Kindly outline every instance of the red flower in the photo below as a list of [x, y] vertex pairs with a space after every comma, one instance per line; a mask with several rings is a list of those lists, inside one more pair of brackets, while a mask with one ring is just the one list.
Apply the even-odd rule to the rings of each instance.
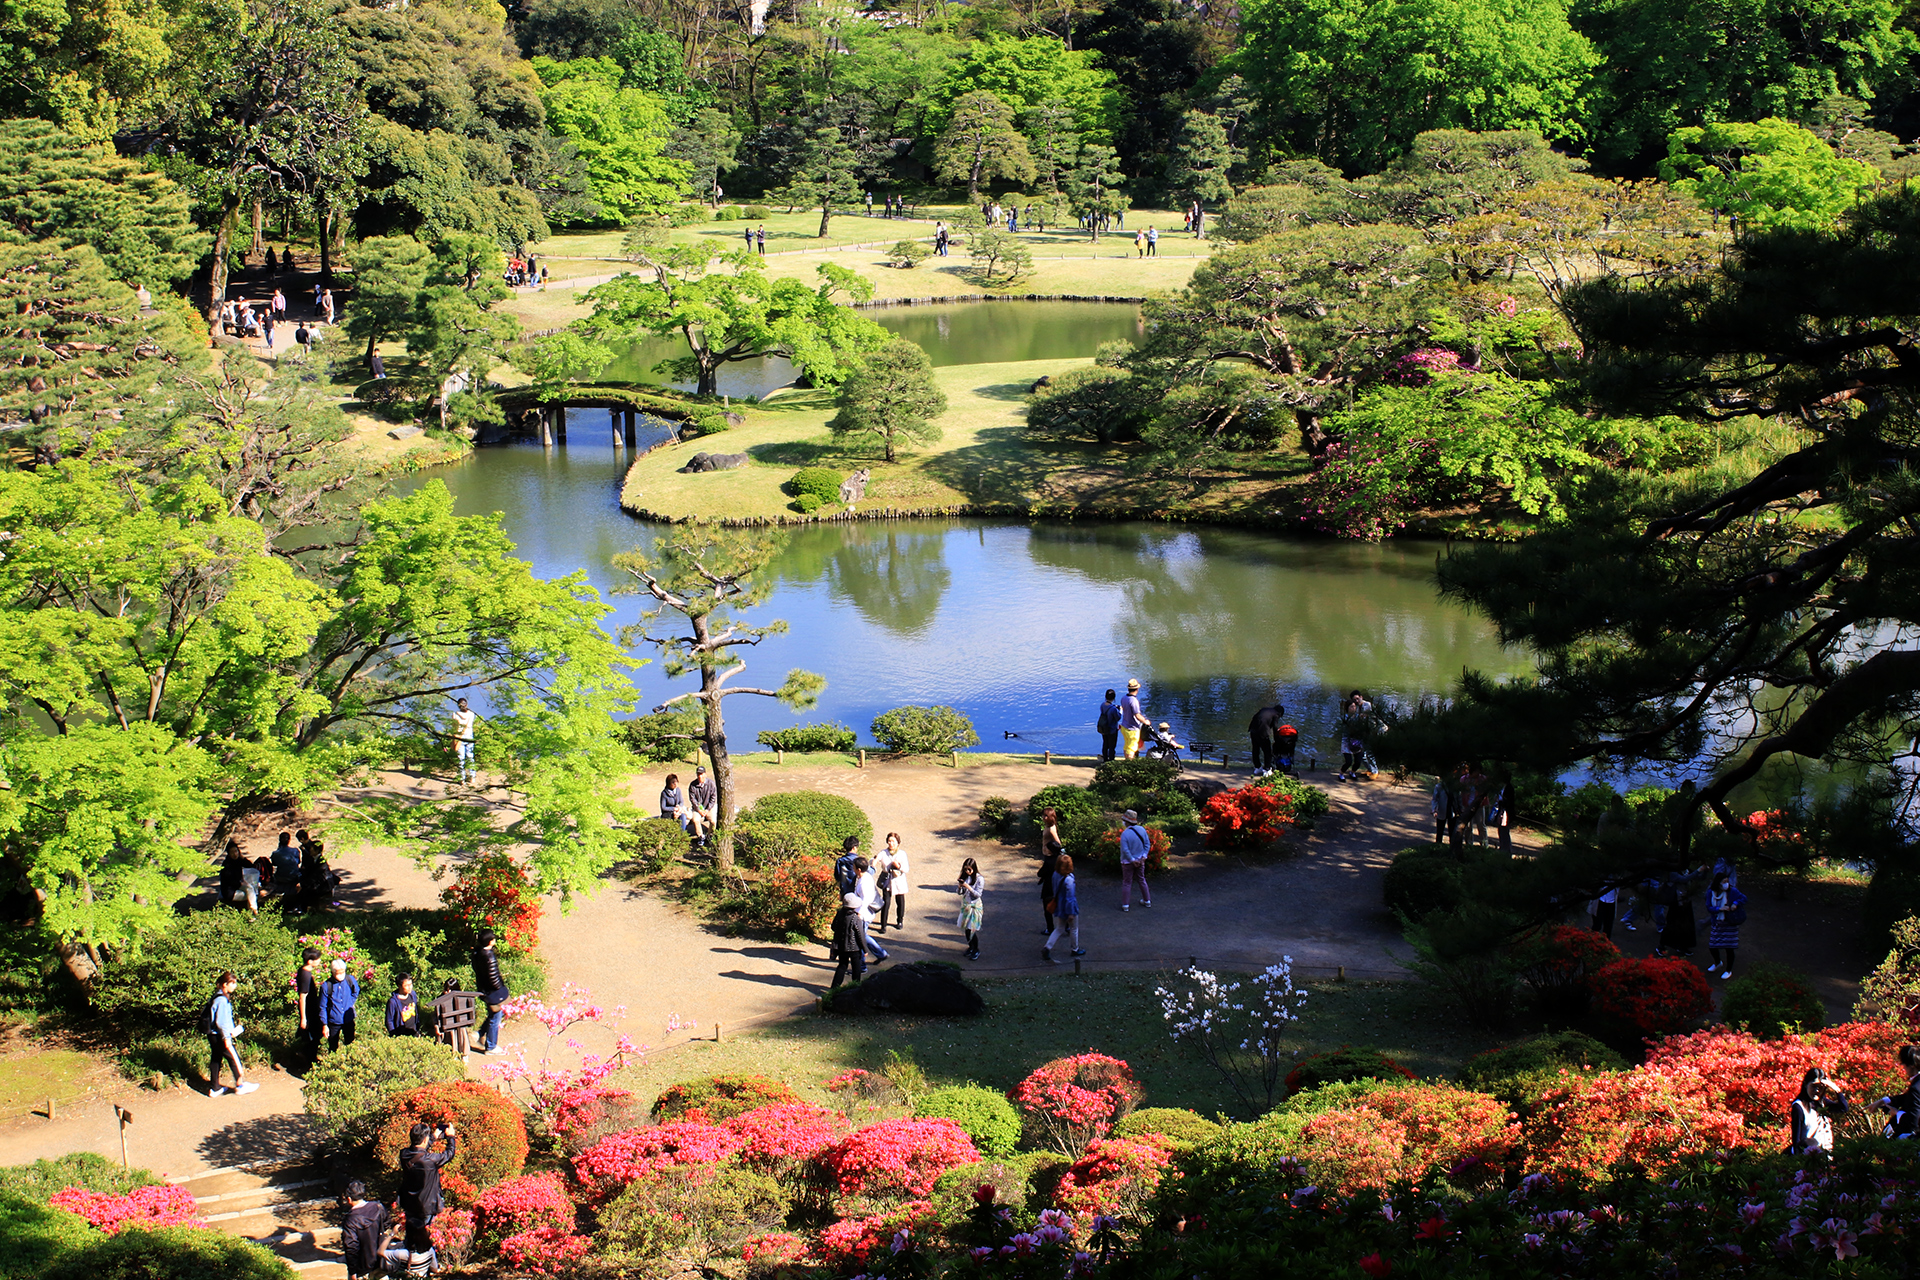
[[1130, 1113], [1144, 1093], [1127, 1062], [1101, 1054], [1089, 1053], [1054, 1060], [1035, 1070], [1010, 1093], [1011, 1099], [1035, 1127], [1046, 1133], [1059, 1150], [1077, 1159], [1092, 1140], [1105, 1136], [1116, 1122]]
[[1384, 1259], [1379, 1252], [1363, 1256], [1359, 1261], [1359, 1266], [1365, 1274], [1378, 1280], [1391, 1274], [1393, 1267], [1391, 1261]]
[[1415, 1229], [1414, 1238], [1420, 1240], [1442, 1241], [1450, 1234], [1449, 1225], [1443, 1217], [1435, 1216], [1424, 1221]]
[[992, 1184], [981, 1184], [972, 1194], [976, 1203], [983, 1206], [991, 1204], [997, 1198], [997, 1190]]
[[1201, 809], [1200, 820], [1207, 830], [1206, 844], [1210, 848], [1250, 848], [1265, 845], [1282, 836], [1295, 822], [1291, 814], [1292, 797], [1267, 790], [1255, 783], [1219, 793], [1209, 798]]
[[979, 1162], [980, 1156], [965, 1132], [951, 1120], [940, 1118], [887, 1121], [861, 1128], [824, 1151], [820, 1161], [845, 1195], [927, 1196], [939, 1175], [949, 1169]]

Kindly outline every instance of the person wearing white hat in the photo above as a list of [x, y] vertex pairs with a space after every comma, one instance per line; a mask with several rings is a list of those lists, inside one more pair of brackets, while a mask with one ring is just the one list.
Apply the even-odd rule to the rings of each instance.
[[1120, 703], [1121, 712], [1120, 726], [1125, 758], [1131, 760], [1138, 757], [1143, 730], [1149, 722], [1139, 697], [1140, 683], [1137, 679], [1129, 679], [1127, 683], [1127, 693]]

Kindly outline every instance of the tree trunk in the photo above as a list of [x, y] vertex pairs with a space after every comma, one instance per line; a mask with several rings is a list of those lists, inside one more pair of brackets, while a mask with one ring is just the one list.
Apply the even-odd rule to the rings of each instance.
[[701, 678], [705, 717], [704, 739], [713, 770], [716, 793], [716, 824], [713, 841], [715, 868], [724, 874], [734, 869], [733, 831], [735, 812], [735, 798], [723, 721], [722, 696], [716, 687], [721, 671], [712, 663], [712, 655], [704, 650], [710, 634], [707, 616], [703, 615], [691, 619], [697, 644], [703, 652]]
[[264, 233], [264, 201], [256, 196], [252, 204], [252, 239], [249, 255], [263, 255], [265, 250]]
[[710, 352], [696, 350], [695, 354], [698, 362], [698, 377], [695, 395], [711, 396], [717, 393], [717, 362], [711, 358]]
[[831, 195], [823, 196], [822, 213], [818, 234], [818, 238], [826, 238], [829, 233], [829, 225], [831, 213]]
[[222, 306], [225, 300], [228, 278], [227, 258], [230, 248], [233, 217], [239, 206], [239, 196], [231, 195], [223, 202], [216, 225], [216, 231], [211, 260], [209, 309], [206, 316], [214, 337], [218, 335], [218, 324]]
[[331, 285], [332, 280], [332, 262], [333, 218], [324, 198], [316, 196], [315, 200], [316, 238], [320, 255], [320, 272], [322, 283]]

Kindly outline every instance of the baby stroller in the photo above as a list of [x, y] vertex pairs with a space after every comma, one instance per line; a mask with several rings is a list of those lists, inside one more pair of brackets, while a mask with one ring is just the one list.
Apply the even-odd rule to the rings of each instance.
[[1160, 722], [1157, 726], [1150, 723], [1142, 726], [1142, 743], [1139, 754], [1140, 758], [1170, 761], [1178, 761], [1180, 750], [1188, 749], [1188, 745], [1178, 742], [1168, 722]]

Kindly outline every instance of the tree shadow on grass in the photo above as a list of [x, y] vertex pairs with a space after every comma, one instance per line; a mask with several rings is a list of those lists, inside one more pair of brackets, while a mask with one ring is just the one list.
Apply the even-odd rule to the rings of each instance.
[[784, 389], [758, 402], [754, 407], [764, 413], [823, 412], [833, 407], [835, 391], [819, 388]]
[[747, 453], [756, 462], [772, 465], [795, 466], [831, 466], [846, 469], [867, 465], [877, 465], [881, 460], [878, 450], [852, 443], [836, 441], [830, 438], [817, 438], [804, 441], [771, 442], [748, 447]]
[[1032, 392], [1032, 381], [1023, 381], [997, 384], [972, 389], [972, 394], [984, 399], [1009, 402], [1025, 401]]

